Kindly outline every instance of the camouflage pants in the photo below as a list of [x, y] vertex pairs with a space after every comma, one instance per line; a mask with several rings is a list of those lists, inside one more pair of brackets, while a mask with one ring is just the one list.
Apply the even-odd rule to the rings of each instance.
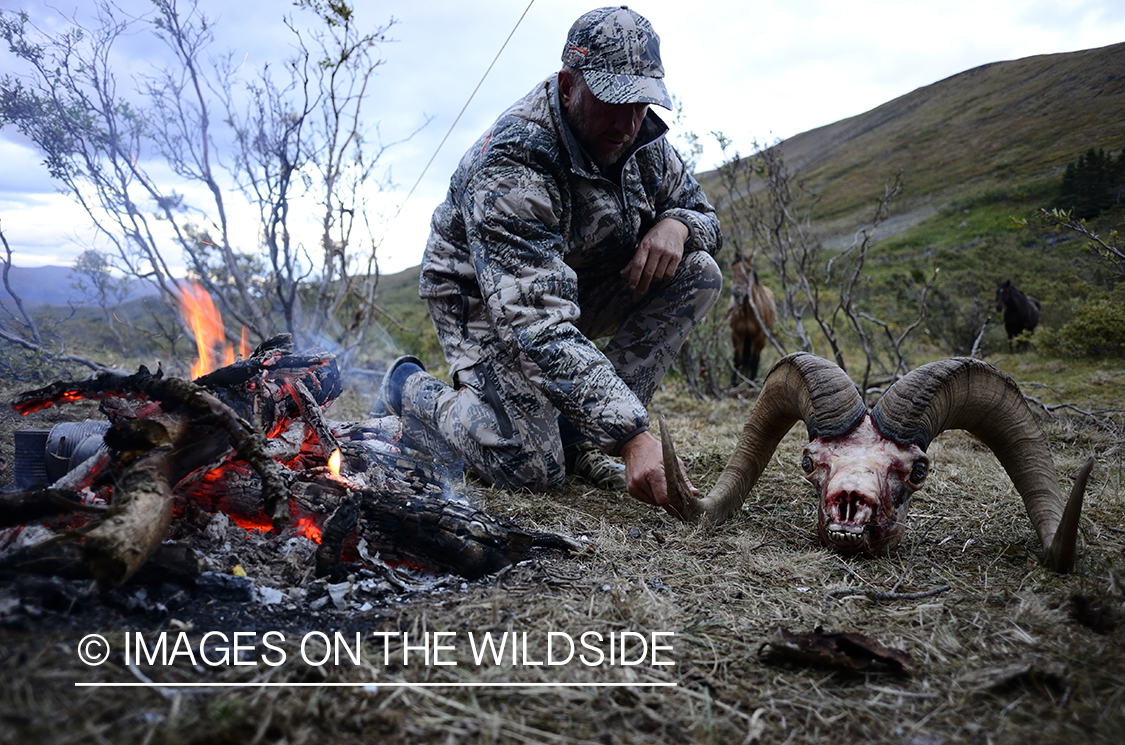
[[[404, 387], [402, 413], [405, 442], [449, 464], [459, 460], [489, 482], [505, 488], [553, 489], [562, 484], [566, 473], [557, 411], [540, 390], [521, 374], [519, 365], [501, 345], [485, 343], [476, 364], [456, 374], [456, 388], [424, 372], [411, 376]], [[687, 337], [711, 309], [720, 294], [722, 277], [712, 256], [702, 251], [686, 254], [673, 277], [642, 296], [630, 290], [625, 282], [616, 275], [580, 290], [581, 317], [576, 326], [589, 339], [612, 337], [603, 351], [619, 375], [646, 407]]]

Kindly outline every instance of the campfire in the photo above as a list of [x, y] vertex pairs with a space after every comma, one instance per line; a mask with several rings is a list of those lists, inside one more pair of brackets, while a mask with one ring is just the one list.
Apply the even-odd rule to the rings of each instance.
[[184, 292], [184, 310], [200, 351], [189, 381], [143, 367], [131, 375], [103, 373], [78, 383], [62, 381], [18, 395], [10, 404], [20, 415], [81, 400], [96, 400], [106, 420], [60, 424], [48, 433], [34, 431], [33, 443], [46, 442], [40, 458], [53, 468], [16, 463], [18, 491], [0, 496], [0, 547], [27, 526], [42, 526], [47, 537], [0, 557], [0, 566], [43, 572], [86, 571], [103, 589], [121, 585], [150, 562], [163, 562], [193, 536], [233, 524], [250, 535], [265, 536], [279, 545], [298, 539], [315, 547], [308, 559], [316, 576], [332, 582], [361, 570], [403, 565], [476, 579], [523, 559], [534, 546], [574, 549], [575, 543], [557, 535], [532, 533], [476, 508], [467, 496], [459, 468], [412, 451], [402, 441], [402, 423], [396, 416], [341, 423], [327, 418], [327, 410], [342, 391], [341, 376], [333, 355], [319, 351], [295, 352], [289, 335], [275, 336], [249, 351], [244, 336], [239, 360], [224, 337], [222, 321], [205, 291]]

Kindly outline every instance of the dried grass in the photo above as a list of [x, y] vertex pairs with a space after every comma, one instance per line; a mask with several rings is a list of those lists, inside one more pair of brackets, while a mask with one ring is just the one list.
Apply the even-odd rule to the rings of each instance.
[[[43, 634], [1, 630], [0, 742], [225, 743], [269, 742], [600, 743], [700, 742], [705, 743], [1117, 743], [1125, 741], [1125, 533], [1120, 528], [1125, 505], [1120, 438], [1074, 418], [1045, 424], [1065, 485], [1089, 453], [1099, 459], [1088, 492], [1080, 565], [1072, 576], [1055, 575], [1040, 566], [1038, 541], [1012, 486], [993, 456], [968, 435], [947, 432], [932, 447], [933, 475], [914, 501], [905, 542], [880, 561], [841, 557], [816, 544], [813, 500], [795, 465], [803, 443], [799, 427], [788, 435], [740, 515], [716, 530], [684, 526], [625, 497], [570, 484], [558, 494], [534, 495], [478, 488], [485, 506], [528, 527], [586, 539], [589, 549], [574, 557], [547, 551], [481, 582], [447, 584], [348, 617], [342, 627], [367, 632], [546, 632], [675, 632], [670, 667], [474, 665], [463, 645], [452, 656], [459, 666], [382, 665], [382, 646], [369, 637], [362, 665], [309, 667], [295, 655], [278, 668], [145, 668], [142, 673], [166, 682], [370, 683], [374, 688], [322, 687], [142, 690], [74, 688], [74, 681], [134, 679], [118, 660], [94, 669], [76, 662], [74, 629]], [[840, 670], [763, 658], [762, 647], [777, 627], [858, 632], [911, 655], [918, 669], [911, 675]], [[713, 483], [742, 426], [750, 401], [699, 402], [665, 390], [652, 409], [666, 415], [698, 487]], [[632, 688], [532, 688], [540, 683], [636, 683]], [[878, 600], [875, 592], [921, 593], [944, 585], [949, 590], [916, 600]], [[123, 631], [167, 624], [139, 618], [134, 626], [105, 630], [115, 643]], [[421, 687], [421, 683], [505, 683], [489, 688]], [[872, 591], [870, 595], [833, 595], [838, 590]], [[645, 682], [675, 683], [675, 688], [644, 687]]]

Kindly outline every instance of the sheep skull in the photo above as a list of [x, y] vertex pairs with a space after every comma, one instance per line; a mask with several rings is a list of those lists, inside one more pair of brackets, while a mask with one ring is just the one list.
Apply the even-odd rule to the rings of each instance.
[[903, 533], [905, 515], [915, 491], [921, 487], [928, 472], [929, 459], [918, 445], [901, 446], [877, 433], [868, 415], [854, 430], [842, 437], [831, 439], [817, 438], [810, 441], [801, 457], [801, 467], [805, 477], [813, 486], [819, 498], [818, 531], [823, 543], [842, 553], [862, 553], [876, 557], [897, 545]]
[[850, 378], [837, 365], [805, 352], [785, 356], [770, 372], [733, 453], [712, 491], [702, 498], [693, 496], [680, 469], [665, 422], [660, 421], [671, 510], [687, 521], [723, 522], [739, 507], [769, 461], [780, 440], [799, 419], [805, 422], [810, 439], [801, 460], [801, 468], [820, 498], [818, 527], [822, 542], [838, 551], [878, 556], [899, 543], [905, 527], [904, 517], [914, 492], [921, 487], [930, 469], [926, 451], [932, 439], [947, 429], [967, 429], [992, 450], [1013, 481], [1044, 548], [1044, 562], [1055, 571], [1069, 572], [1076, 558], [1077, 531], [1086, 481], [1093, 464], [1092, 457], [1079, 472], [1069, 499], [1063, 502], [1051, 453], [1017, 385], [999, 370], [973, 358], [953, 358], [922, 366], [899, 380], [870, 411]]

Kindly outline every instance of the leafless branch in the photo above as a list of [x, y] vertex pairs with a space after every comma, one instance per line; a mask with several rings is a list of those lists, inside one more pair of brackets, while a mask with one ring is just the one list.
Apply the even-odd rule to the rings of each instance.
[[1070, 410], [1085, 417], [1102, 429], [1109, 431], [1118, 431], [1120, 426], [1101, 418], [1099, 414], [1114, 413], [1119, 413], [1125, 410], [1117, 409], [1100, 410], [1096, 412], [1083, 409], [1071, 403], [1047, 404], [1035, 396], [1028, 395], [1025, 391], [1023, 398], [1043, 410], [1049, 417], [1054, 418], [1054, 412], [1061, 410]]
[[23, 329], [26, 336], [18, 334], [10, 330], [4, 321], [0, 318], [0, 336], [11, 342], [29, 349], [39, 349], [42, 345], [42, 340], [37, 325], [25, 309], [22, 298], [12, 288], [10, 280], [10, 272], [12, 265], [12, 250], [2, 227], [0, 227], [0, 240], [3, 244], [5, 255], [2, 272], [4, 288], [15, 304], [20, 315], [19, 322]]
[[844, 588], [827, 591], [822, 605], [826, 609], [829, 598], [836, 597], [864, 596], [874, 600], [914, 600], [932, 597], [950, 590], [951, 585], [942, 585], [929, 590], [916, 592], [902, 593], [894, 591], [881, 591], [869, 589], [851, 588]]
[[1119, 277], [1125, 277], [1125, 248], [1116, 230], [1110, 231], [1108, 240], [1093, 231], [1084, 220], [1073, 216], [1073, 212], [1056, 209], [1049, 210], [1040, 208], [1039, 213], [1040, 221], [1044, 224], [1069, 230], [1083, 236], [1089, 241], [1088, 245], [1091, 251], [1099, 256], [1105, 264], [1111, 268]]
[[988, 320], [986, 317], [982, 324], [979, 332], [973, 342], [969, 356], [975, 358], [980, 358], [980, 346], [988, 325]]

